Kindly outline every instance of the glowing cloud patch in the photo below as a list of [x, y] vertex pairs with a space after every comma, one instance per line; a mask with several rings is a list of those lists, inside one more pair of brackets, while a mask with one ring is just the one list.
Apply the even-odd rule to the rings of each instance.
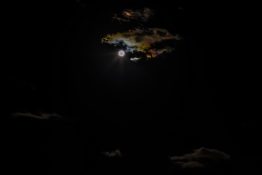
[[130, 57], [130, 61], [135, 62], [139, 61], [141, 58], [135, 57], [131, 58]]
[[109, 34], [103, 37], [102, 39], [102, 43], [104, 43], [119, 47], [124, 48], [125, 52], [136, 53], [143, 53], [145, 57], [149, 59], [151, 58], [155, 58], [164, 53], [168, 53], [175, 49], [169, 46], [165, 45], [165, 41], [166, 42], [174, 40], [180, 40], [181, 38], [177, 35], [173, 35], [166, 30], [167, 29], [157, 28], [140, 29], [136, 29], [130, 30], [126, 32], [120, 32], [113, 34]]

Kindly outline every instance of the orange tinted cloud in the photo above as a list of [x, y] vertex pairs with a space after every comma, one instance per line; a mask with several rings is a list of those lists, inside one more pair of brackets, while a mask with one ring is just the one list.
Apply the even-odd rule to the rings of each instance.
[[156, 47], [157, 44], [161, 44], [167, 41], [178, 40], [182, 39], [177, 35], [173, 35], [168, 31], [166, 29], [158, 28], [149, 28], [147, 29], [136, 29], [130, 30], [126, 32], [120, 32], [112, 34], [105, 35], [102, 39], [102, 43], [106, 43], [112, 45], [122, 47], [124, 47], [127, 52], [132, 52], [130, 53], [137, 52], [144, 53], [147, 59], [148, 58], [155, 58], [164, 53], [172, 52], [173, 48], [169, 46], [166, 46]]

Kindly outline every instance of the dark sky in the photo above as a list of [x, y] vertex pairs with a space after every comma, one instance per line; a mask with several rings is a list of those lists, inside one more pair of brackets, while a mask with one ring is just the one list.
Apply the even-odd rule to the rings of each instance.
[[[60, 112], [71, 113], [81, 110], [81, 112], [93, 110], [116, 113], [119, 117], [124, 110], [139, 111], [141, 107], [146, 114], [134, 114], [134, 116], [143, 115], [149, 115], [156, 110], [162, 113], [172, 111], [179, 115], [184, 112], [192, 112], [196, 110], [200, 113], [212, 109], [212, 113], [223, 112], [227, 105], [219, 102], [224, 100], [219, 93], [224, 94], [227, 78], [228, 64], [224, 62], [229, 60], [227, 50], [231, 49], [225, 42], [229, 40], [226, 29], [221, 24], [226, 23], [224, 14], [218, 13], [221, 5], [210, 4], [209, 8], [204, 7], [201, 3], [189, 4], [182, 2], [172, 3], [168, 1], [159, 2], [139, 1], [112, 1], [91, 3], [83, 1], [80, 3], [70, 2], [42, 3], [36, 3], [34, 8], [27, 4], [21, 4], [23, 8], [18, 7], [11, 25], [17, 51], [12, 53], [12, 60], [9, 64], [16, 70], [11, 72], [11, 83], [20, 85], [19, 89], [14, 89], [14, 96], [21, 95], [20, 99], [27, 98], [28, 104], [23, 104], [26, 109], [34, 104], [36, 108], [44, 108], [40, 110], [63, 110]], [[141, 8], [145, 6], [154, 8], [156, 15], [151, 25], [166, 28], [172, 32], [181, 34], [184, 38], [177, 46], [176, 51], [163, 59], [143, 64], [133, 64], [126, 61], [122, 63], [112, 60], [116, 51], [99, 43], [102, 36], [111, 32], [116, 32], [129, 26], [112, 23], [111, 16], [115, 13], [125, 8]], [[17, 101], [17, 107], [21, 106], [21, 102]], [[42, 105], [37, 105], [33, 100]], [[70, 111], [64, 111], [65, 107]], [[23, 90], [28, 91], [23, 94]], [[221, 108], [216, 111], [216, 107]]]
[[[261, 158], [257, 155], [261, 152], [258, 142], [260, 125], [254, 111], [257, 107], [254, 100], [256, 83], [255, 68], [250, 67], [249, 58], [253, 56], [253, 47], [248, 40], [253, 32], [252, 22], [255, 18], [251, 12], [251, 8], [246, 4], [230, 4], [226, 2], [198, 2], [180, 1], [173, 2], [166, 0], [157, 1], [139, 0], [73, 1], [39, 1], [6, 3], [8, 14], [5, 20], [6, 49], [5, 64], [7, 81], [4, 85], [3, 97], [5, 106], [3, 114], [8, 115], [15, 112], [50, 112], [59, 113], [69, 120], [69, 124], [62, 124], [52, 125], [54, 134], [51, 138], [56, 138], [56, 134], [62, 137], [60, 142], [56, 140], [55, 144], [65, 146], [67, 136], [69, 141], [80, 142], [77, 148], [87, 146], [94, 148], [82, 140], [87, 135], [95, 138], [97, 145], [110, 142], [111, 135], [117, 135], [113, 141], [118, 142], [110, 145], [121, 145], [125, 150], [130, 143], [143, 141], [144, 145], [132, 144], [132, 146], [150, 150], [167, 148], [167, 152], [181, 152], [204, 146], [217, 148], [236, 156], [237, 165], [252, 159], [252, 165], [248, 165], [245, 171], [251, 167], [257, 172], [257, 163]], [[117, 49], [101, 44], [101, 37], [106, 34], [117, 32], [133, 26], [126, 24], [121, 25], [112, 21], [112, 15], [126, 8], [133, 8], [137, 9], [147, 7], [154, 9], [155, 16], [149, 26], [166, 28], [172, 33], [179, 33], [184, 39], [177, 43], [175, 51], [156, 60], [139, 63], [133, 63], [127, 60], [116, 60]], [[12, 121], [10, 125], [14, 130], [10, 133], [14, 135], [21, 126], [18, 121]], [[240, 57], [248, 57], [244, 62]], [[142, 140], [147, 137], [148, 142]], [[24, 138], [29, 140], [32, 136]], [[25, 125], [31, 128], [31, 124]], [[172, 138], [177, 141], [173, 143]], [[43, 125], [44, 130], [48, 129]]]
[[[242, 92], [241, 84], [235, 85], [242, 80], [242, 74], [236, 54], [239, 44], [235, 39], [243, 33], [236, 30], [239, 19], [230, 14], [232, 10], [230, 4], [220, 3], [203, 3], [199, 2], [193, 3], [179, 1], [175, 3], [167, 1], [131, 1], [103, 1], [90, 2], [82, 1], [78, 2], [72, 1], [51, 3], [47, 1], [34, 3], [22, 3], [12, 7], [13, 12], [8, 22], [9, 42], [13, 49], [9, 55], [8, 64], [9, 68], [8, 89], [12, 98], [8, 99], [12, 105], [11, 110], [36, 110], [61, 112], [70, 116], [77, 112], [84, 113], [93, 113], [106, 119], [109, 113], [120, 118], [124, 115], [131, 115], [127, 118], [141, 118], [152, 116], [155, 112], [164, 115], [169, 113], [173, 115], [184, 116], [198, 115], [205, 116], [218, 116], [219, 121], [227, 112], [237, 110], [239, 103], [244, 102], [245, 94], [241, 97], [237, 94]], [[100, 43], [101, 37], [106, 34], [115, 32], [134, 26], [122, 25], [112, 22], [111, 18], [113, 14], [125, 8], [142, 8], [146, 6], [155, 9], [156, 16], [150, 24], [152, 26], [166, 28], [172, 32], [181, 34], [185, 39], [177, 44], [176, 51], [162, 59], [141, 64], [133, 64], [127, 61], [119, 62], [113, 60], [117, 50]]]

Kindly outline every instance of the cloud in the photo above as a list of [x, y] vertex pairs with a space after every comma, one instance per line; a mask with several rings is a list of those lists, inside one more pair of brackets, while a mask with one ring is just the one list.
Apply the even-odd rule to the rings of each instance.
[[142, 58], [134, 57], [129, 59], [131, 60], [130, 61], [136, 62], [140, 60]]
[[104, 43], [118, 47], [122, 49], [131, 56], [130, 61], [136, 62], [144, 58], [148, 60], [152, 58], [156, 58], [163, 54], [170, 53], [174, 50], [175, 40], [180, 40], [182, 39], [178, 34], [174, 35], [172, 34], [166, 29], [159, 27], [149, 27], [147, 22], [154, 16], [153, 10], [149, 8], [138, 9], [140, 10], [124, 9], [121, 13], [113, 15], [113, 19], [118, 21], [130, 23], [136, 27], [127, 31], [108, 34], [102, 37], [102, 43]]
[[204, 164], [201, 163], [197, 161], [191, 161], [187, 162], [177, 162], [180, 166], [181, 164], [181, 167], [186, 169], [190, 168], [191, 169], [200, 168], [204, 168], [205, 167]]
[[113, 17], [113, 19], [121, 22], [129, 22], [133, 21], [140, 22], [146, 22], [152, 17], [154, 13], [152, 12], [154, 11], [149, 8], [145, 8], [137, 10], [127, 9], [123, 10], [120, 14], [115, 14]]
[[146, 58], [155, 58], [162, 54], [172, 52], [173, 48], [167, 45], [170, 45], [164, 42], [167, 42], [176, 40], [180, 40], [182, 38], [178, 36], [180, 35], [175, 35], [171, 34], [168, 30], [161, 28], [150, 28], [146, 29], [136, 28], [137, 29], [130, 30], [126, 32], [120, 32], [112, 34], [105, 35], [102, 39], [102, 43], [106, 43], [115, 46], [122, 47], [124, 48], [126, 52], [132, 53], [136, 52], [137, 53], [143, 53]]
[[38, 114], [28, 113], [16, 112], [18, 113], [13, 113], [12, 116], [16, 118], [29, 118], [41, 120], [57, 119], [61, 119], [62, 117], [62, 116], [56, 113], [42, 113]]
[[119, 149], [115, 149], [117, 150], [105, 152], [101, 153], [107, 157], [112, 158], [118, 157], [122, 157], [122, 153]]
[[188, 169], [201, 168], [206, 168], [212, 166], [216, 166], [221, 165], [221, 163], [227, 162], [230, 158], [231, 157], [227, 154], [221, 151], [214, 149], [210, 149], [202, 147], [193, 151], [193, 153], [186, 154], [181, 156], [175, 156], [170, 158], [174, 163], [182, 168]]

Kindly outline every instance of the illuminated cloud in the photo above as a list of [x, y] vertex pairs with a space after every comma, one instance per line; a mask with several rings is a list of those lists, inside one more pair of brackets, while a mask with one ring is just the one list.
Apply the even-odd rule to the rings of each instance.
[[120, 14], [115, 14], [113, 18], [118, 21], [129, 23], [134, 25], [133, 29], [127, 31], [114, 33], [105, 35], [102, 39], [102, 43], [105, 43], [113, 46], [118, 47], [125, 51], [130, 57], [130, 61], [137, 62], [142, 59], [146, 59], [148, 60], [152, 58], [156, 58], [163, 54], [172, 52], [174, 50], [175, 40], [179, 40], [183, 39], [178, 35], [171, 34], [168, 30], [163, 28], [149, 27], [148, 28], [147, 23], [154, 15], [153, 11], [149, 8], [142, 8], [144, 9], [137, 10], [127, 9], [123, 10]]
[[188, 169], [201, 168], [206, 168], [210, 166], [218, 166], [223, 164], [221, 163], [227, 162], [230, 158], [231, 157], [227, 154], [221, 151], [214, 149], [210, 149], [202, 147], [193, 151], [193, 153], [186, 154], [181, 156], [177, 156], [171, 157], [171, 159], [174, 163], [182, 168]]
[[144, 8], [144, 9], [137, 10], [127, 9], [123, 10], [120, 14], [115, 14], [113, 18], [115, 20], [122, 22], [129, 22], [133, 21], [140, 22], [147, 22], [153, 15], [154, 14], [152, 10], [148, 8]]
[[102, 39], [102, 43], [105, 43], [125, 49], [126, 52], [133, 53], [143, 53], [145, 57], [149, 59], [158, 57], [160, 55], [173, 51], [173, 48], [164, 43], [166, 42], [182, 39], [177, 35], [172, 35], [168, 30], [160, 28], [150, 28], [146, 29], [136, 28], [137, 29], [130, 30], [126, 32], [120, 32], [113, 34], [109, 34], [103, 37]]

